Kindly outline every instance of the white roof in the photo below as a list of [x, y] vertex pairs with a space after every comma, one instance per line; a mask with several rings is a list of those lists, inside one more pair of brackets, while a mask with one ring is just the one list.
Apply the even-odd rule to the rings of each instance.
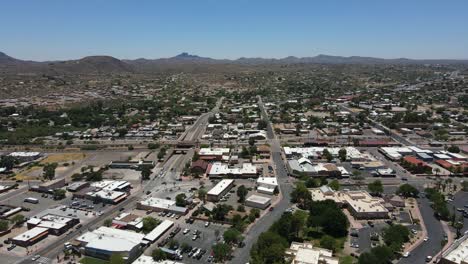
[[276, 186], [278, 185], [277, 180], [277, 178], [275, 177], [260, 177], [257, 179], [257, 183], [261, 185], [271, 185]]
[[156, 240], [170, 228], [174, 225], [174, 222], [173, 222], [169, 220], [165, 220], [161, 223], [149, 233], [143, 238], [145, 239], [153, 242]]
[[210, 190], [209, 190], [207, 194], [216, 196], [223, 192], [227, 187], [233, 184], [234, 180], [230, 179], [223, 179], [215, 186]]
[[183, 264], [183, 263], [170, 260], [165, 260], [157, 261], [153, 260], [153, 258], [149, 256], [141, 255], [140, 257], [133, 262], [131, 263], [134, 264]]
[[10, 156], [19, 157], [33, 157], [41, 154], [39, 153], [41, 152], [13, 152], [9, 154]]
[[466, 235], [461, 238], [455, 241], [443, 254], [443, 258], [455, 263], [459, 264], [468, 262], [468, 235]]
[[254, 194], [254, 195], [249, 196], [246, 200], [246, 202], [252, 202], [260, 204], [265, 204], [271, 201], [271, 198], [266, 197], [257, 195]]
[[169, 208], [174, 205], [175, 205], [176, 202], [171, 200], [164, 199], [153, 197], [148, 198], [148, 199], [140, 201], [140, 204], [147, 206], [158, 208]]
[[[326, 148], [328, 150], [330, 154], [336, 157], [342, 148], [338, 147], [283, 147], [284, 151], [286, 155], [290, 155], [295, 154], [300, 155], [303, 157], [309, 157], [320, 156]], [[353, 147], [343, 147], [346, 151], [347, 157], [350, 159], [359, 159], [363, 157], [363, 155], [357, 148]]]
[[257, 170], [256, 166], [250, 163], [243, 163], [241, 168], [237, 167], [234, 167], [230, 168], [227, 164], [220, 163], [222, 162], [217, 162], [212, 164], [209, 170], [209, 174], [212, 175], [224, 175], [228, 174], [237, 175], [250, 174], [254, 174], [258, 171]]
[[14, 240], [23, 241], [28, 241], [28, 240], [37, 236], [48, 230], [48, 228], [40, 227], [35, 227], [13, 238]]
[[230, 150], [229, 148], [201, 148], [199, 152], [199, 155], [215, 156], [220, 156], [225, 154], [229, 154]]
[[139, 245], [142, 241], [145, 235], [129, 231], [121, 230], [103, 226], [91, 232], [88, 232], [78, 237], [76, 240], [86, 243], [86, 247], [96, 249], [113, 252], [122, 252], [131, 251], [134, 247]]

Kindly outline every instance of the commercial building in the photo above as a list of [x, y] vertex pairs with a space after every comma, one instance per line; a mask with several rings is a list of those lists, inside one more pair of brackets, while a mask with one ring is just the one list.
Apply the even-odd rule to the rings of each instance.
[[48, 236], [48, 228], [40, 227], [35, 227], [31, 229], [30, 229], [23, 233], [13, 238], [12, 239], [12, 243], [18, 245], [18, 246], [27, 247], [33, 245], [38, 242], [42, 240]]
[[89, 187], [83, 187], [73, 193], [73, 197], [91, 200], [97, 202], [102, 202], [112, 204], [116, 204], [126, 199], [131, 188], [131, 184], [127, 181], [120, 181], [106, 180], [92, 183]]
[[468, 264], [468, 235], [464, 235], [464, 236], [457, 240], [442, 253], [442, 256], [438, 264]]
[[321, 158], [325, 149], [334, 157], [338, 157], [340, 149], [345, 149], [346, 151], [347, 160], [355, 161], [358, 160], [362, 160], [366, 158], [359, 150], [354, 147], [345, 147], [343, 148], [333, 147], [283, 147], [286, 157], [290, 158], [294, 156], [303, 157], [312, 159], [316, 159]]
[[341, 171], [335, 164], [331, 163], [314, 163], [307, 158], [303, 157], [298, 159], [290, 159], [287, 164], [289, 172], [294, 176], [298, 176], [302, 174], [313, 177], [341, 177]]
[[201, 160], [210, 161], [216, 160], [219, 161], [223, 160], [223, 156], [229, 156], [230, 152], [230, 149], [228, 148], [201, 148], [198, 153], [200, 157]]
[[357, 219], [383, 219], [389, 217], [389, 209], [385, 206], [385, 202], [382, 198], [372, 197], [367, 191], [335, 191], [327, 186], [323, 186], [319, 188], [310, 189], [311, 194], [313, 201], [333, 200], [338, 204], [342, 206], [347, 208], [350, 213]]
[[141, 230], [143, 227], [143, 217], [136, 215], [128, 213], [123, 213], [115, 217], [112, 221], [112, 226], [119, 228], [128, 229], [132, 230], [137, 231]]
[[88, 182], [74, 182], [70, 184], [69, 184], [66, 189], [71, 192], [76, 192], [81, 190], [90, 186], [90, 183]]
[[251, 195], [246, 199], [245, 204], [247, 206], [260, 209], [265, 209], [269, 206], [271, 205], [271, 198], [266, 197], [257, 195]]
[[129, 262], [137, 258], [141, 251], [142, 246], [141, 244], [145, 235], [133, 232], [102, 226], [95, 230], [84, 234], [80, 236], [76, 239], [84, 254], [90, 256], [106, 260], [108, 260], [112, 254], [120, 254], [128, 262]]
[[333, 253], [331, 250], [315, 247], [314, 247], [312, 243], [308, 243], [306, 242], [302, 243], [296, 242], [292, 242], [290, 248], [285, 251], [286, 258], [290, 260], [292, 264], [339, 264], [339, 259], [333, 257]]
[[58, 236], [66, 232], [75, 225], [79, 223], [79, 219], [71, 217], [47, 213], [45, 215], [38, 217], [32, 217], [26, 222], [28, 229], [32, 229], [36, 227], [48, 228], [48, 233], [54, 235]]
[[48, 193], [52, 194], [55, 189], [58, 189], [64, 187], [66, 184], [65, 178], [61, 178], [63, 179], [57, 179], [45, 182], [39, 185], [31, 186], [29, 190], [32, 191], [43, 193]]
[[233, 187], [234, 183], [234, 180], [230, 179], [224, 179], [217, 183], [212, 189], [208, 191], [206, 197], [208, 201], [210, 201], [215, 202], [220, 200], [222, 196], [223, 196], [230, 191], [229, 190]]
[[250, 163], [243, 163], [241, 167], [230, 167], [226, 164], [219, 162], [215, 162], [217, 163], [209, 164], [207, 171], [207, 175], [211, 178], [221, 178], [225, 177], [230, 178], [243, 178], [256, 177], [258, 176], [257, 167]]
[[10, 185], [0, 185], [0, 193], [3, 193], [15, 188], [17, 185], [18, 184], [14, 185], [16, 184], [12, 184]]
[[152, 257], [148, 256], [142, 255], [131, 264], [183, 264], [183, 263], [170, 260], [167, 260], [155, 261]]
[[164, 199], [153, 197], [148, 198], [137, 203], [137, 208], [140, 209], [148, 211], [161, 212], [167, 212], [174, 213], [180, 215], [185, 215], [188, 211], [188, 209], [184, 207], [177, 206], [175, 201], [171, 200]]
[[257, 180], [257, 190], [259, 193], [270, 194], [270, 195], [274, 194], [278, 187], [278, 185], [276, 177], [259, 177]]
[[162, 222], [155, 228], [144, 237], [144, 240], [146, 240], [150, 242], [150, 243], [154, 243], [156, 241], [165, 233], [172, 227], [174, 226], [174, 222], [173, 222], [169, 220], [165, 220]]

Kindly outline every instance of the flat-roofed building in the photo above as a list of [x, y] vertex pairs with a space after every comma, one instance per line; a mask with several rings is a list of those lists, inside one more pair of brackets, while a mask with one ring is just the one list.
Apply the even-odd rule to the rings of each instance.
[[290, 260], [292, 264], [339, 264], [339, 259], [333, 257], [333, 253], [331, 250], [315, 247], [314, 247], [312, 243], [308, 243], [306, 242], [302, 243], [296, 242], [292, 242], [290, 248], [285, 251], [286, 258]]
[[201, 148], [198, 153], [200, 157], [201, 160], [216, 160], [220, 161], [223, 160], [223, 156], [229, 156], [230, 152], [230, 149], [228, 148]]
[[442, 256], [438, 264], [468, 264], [468, 234], [464, 235], [464, 236], [457, 240], [442, 253]]
[[389, 217], [389, 210], [385, 206], [385, 201], [381, 198], [376, 197], [372, 197], [368, 192], [364, 191], [335, 191], [327, 186], [322, 186], [319, 188], [310, 189], [311, 194], [313, 201], [333, 200], [338, 204], [347, 208], [350, 213], [357, 219], [384, 219]]
[[208, 191], [206, 197], [208, 201], [213, 201], [211, 202], [219, 201], [221, 198], [223, 196], [232, 188], [234, 184], [234, 180], [230, 179], [224, 179], [217, 183], [212, 189]]
[[6, 218], [11, 216], [21, 211], [22, 211], [22, 207], [18, 207], [9, 205], [2, 204], [1, 206], [0, 204], [0, 218]]
[[31, 229], [30, 229], [23, 233], [13, 238], [12, 239], [12, 243], [23, 247], [27, 247], [35, 244], [48, 236], [48, 228], [40, 227], [35, 227]]
[[183, 207], [177, 206], [175, 201], [171, 200], [164, 199], [153, 197], [148, 198], [137, 203], [137, 208], [140, 209], [148, 211], [161, 212], [167, 212], [174, 213], [180, 215], [185, 215], [188, 211], [187, 207]]
[[215, 162], [217, 163], [209, 164], [207, 171], [207, 175], [211, 178], [221, 178], [225, 177], [230, 178], [242, 178], [257, 177], [258, 175], [257, 167], [251, 163], [243, 163], [241, 167], [235, 166], [237, 167], [231, 167], [226, 164], [219, 162]]
[[261, 209], [265, 209], [269, 206], [271, 205], [271, 198], [258, 195], [250, 195], [245, 201], [245, 205], [251, 207]]
[[183, 264], [182, 262], [178, 262], [170, 260], [165, 260], [155, 261], [152, 257], [143, 255], [140, 256], [140, 257], [133, 262], [131, 263], [134, 264]]
[[39, 217], [32, 217], [26, 222], [28, 229], [30, 229], [37, 227], [49, 228], [49, 234], [56, 235], [56, 236], [60, 235], [64, 233], [79, 223], [79, 219], [77, 218], [48, 213], [44, 215]]
[[274, 194], [278, 187], [278, 185], [276, 177], [259, 177], [257, 180], [257, 190], [259, 193], [270, 194], [270, 195]]
[[80, 243], [80, 246], [84, 248], [84, 254], [90, 256], [106, 260], [110, 259], [110, 256], [114, 254], [120, 254], [126, 262], [130, 262], [138, 257], [142, 248], [142, 242], [145, 235], [130, 231], [111, 228], [103, 226], [95, 230], [84, 234], [75, 239]]
[[172, 227], [174, 226], [174, 222], [173, 222], [169, 220], [165, 220], [162, 222], [144, 237], [144, 240], [146, 240], [150, 242], [150, 243], [154, 243], [156, 241]]

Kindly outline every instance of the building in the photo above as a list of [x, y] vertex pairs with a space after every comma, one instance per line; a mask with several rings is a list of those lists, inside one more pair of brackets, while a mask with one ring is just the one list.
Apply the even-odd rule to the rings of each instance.
[[22, 207], [18, 207], [4, 204], [1, 204], [0, 207], [0, 218], [3, 219], [11, 216], [21, 211], [22, 211]]
[[144, 237], [144, 240], [146, 240], [151, 243], [153, 243], [156, 241], [164, 234], [170, 229], [174, 226], [174, 222], [173, 222], [169, 220], [165, 220], [162, 222], [155, 228]]
[[12, 243], [18, 245], [18, 246], [27, 247], [33, 245], [38, 242], [42, 240], [48, 236], [48, 228], [40, 227], [35, 227], [31, 229], [30, 229], [23, 233], [13, 238], [12, 239]]
[[66, 189], [70, 192], [76, 192], [81, 190], [90, 186], [90, 183], [88, 182], [74, 182], [70, 184], [69, 184]]
[[128, 213], [122, 213], [116, 217], [112, 220], [112, 226], [119, 228], [127, 229], [137, 231], [141, 230], [143, 227], [143, 217], [136, 215]]
[[[283, 147], [286, 157], [290, 158], [294, 156], [298, 157], [302, 157], [310, 159], [317, 159], [322, 157], [323, 152], [326, 148], [330, 154], [335, 158], [339, 156], [339, 151], [343, 148], [333, 147]], [[346, 151], [347, 160], [355, 161], [362, 160], [366, 158], [359, 150], [354, 147], [343, 147]]]
[[331, 163], [314, 163], [307, 158], [303, 157], [298, 159], [290, 159], [287, 164], [289, 172], [293, 175], [298, 176], [302, 174], [313, 177], [341, 177], [341, 171], [335, 164]]
[[278, 189], [278, 185], [276, 177], [259, 177], [257, 180], [257, 192], [266, 194], [270, 194], [270, 195], [274, 194], [277, 189]]
[[315, 247], [314, 247], [312, 243], [308, 243], [306, 242], [302, 243], [296, 242], [292, 242], [290, 248], [286, 250], [285, 254], [287, 259], [291, 260], [291, 264], [339, 264], [339, 259], [333, 257], [333, 253], [331, 250]]
[[148, 211], [161, 212], [165, 212], [174, 213], [180, 215], [185, 215], [188, 211], [187, 207], [183, 207], [177, 206], [175, 201], [171, 200], [164, 199], [153, 197], [148, 198], [137, 203], [137, 208], [140, 209]]
[[11, 184], [13, 185], [0, 185], [0, 193], [3, 193], [15, 188], [19, 185], [15, 184]]
[[251, 195], [246, 199], [245, 204], [247, 206], [260, 209], [265, 209], [269, 206], [271, 205], [271, 198], [266, 197], [257, 195]]
[[465, 234], [464, 236], [457, 240], [442, 253], [442, 256], [438, 264], [468, 264], [468, 234]]
[[194, 162], [193, 162], [191, 166], [191, 172], [194, 173], [204, 174], [206, 171], [208, 167], [209, 163], [203, 160], [198, 160]]
[[223, 160], [223, 156], [229, 156], [230, 152], [230, 149], [228, 148], [201, 148], [198, 153], [200, 157], [201, 160], [209, 161], [213, 161], [215, 160], [219, 161]]
[[243, 163], [241, 167], [230, 167], [226, 164], [219, 162], [215, 162], [217, 163], [209, 164], [207, 171], [207, 175], [211, 178], [221, 178], [225, 177], [230, 178], [243, 178], [256, 177], [258, 176], [257, 167], [250, 163]]
[[127, 181], [103, 180], [105, 181], [101, 181], [92, 183], [89, 187], [83, 187], [73, 193], [73, 197], [91, 200], [97, 203], [102, 202], [112, 204], [116, 204], [126, 199], [131, 188], [131, 184]]
[[141, 255], [138, 259], [137, 259], [131, 264], [183, 264], [183, 263], [170, 260], [166, 260], [156, 261], [150, 256]]
[[322, 186], [319, 188], [310, 189], [311, 194], [313, 201], [333, 200], [338, 204], [342, 206], [347, 208], [350, 213], [357, 219], [384, 219], [389, 217], [389, 210], [385, 206], [385, 201], [381, 198], [376, 197], [372, 197], [368, 192], [364, 191], [335, 191], [327, 186]]
[[61, 178], [63, 179], [56, 179], [49, 181], [43, 183], [39, 185], [32, 186], [28, 189], [31, 191], [34, 191], [42, 193], [46, 193], [53, 194], [54, 190], [57, 189], [64, 187], [66, 184], [65, 178]]
[[209, 201], [215, 202], [220, 200], [225, 194], [229, 192], [229, 191], [234, 185], [234, 180], [230, 179], [224, 179], [217, 183], [212, 189], [207, 192], [206, 199]]
[[84, 234], [80, 236], [76, 239], [84, 254], [89, 256], [106, 260], [110, 259], [110, 256], [114, 254], [119, 254], [128, 262], [136, 259], [141, 252], [143, 239], [146, 235], [133, 232], [102, 226], [95, 230]]
[[77, 218], [48, 213], [40, 217], [32, 217], [26, 222], [28, 229], [32, 229], [36, 227], [48, 228], [48, 233], [54, 235], [58, 236], [66, 232], [74, 226], [79, 223], [79, 219]]

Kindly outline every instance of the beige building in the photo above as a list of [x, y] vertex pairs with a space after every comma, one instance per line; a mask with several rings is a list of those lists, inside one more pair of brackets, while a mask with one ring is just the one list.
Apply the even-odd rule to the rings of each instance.
[[339, 259], [333, 257], [333, 253], [331, 250], [314, 247], [312, 243], [308, 243], [306, 242], [302, 243], [296, 242], [292, 242], [290, 248], [285, 252], [286, 256], [291, 262], [293, 264], [339, 264]]
[[468, 235], [465, 235], [459, 239], [454, 242], [448, 249], [443, 252], [442, 257], [438, 263], [439, 264], [468, 264]]
[[385, 201], [380, 198], [371, 196], [368, 192], [364, 191], [335, 191], [327, 186], [323, 186], [319, 188], [310, 189], [311, 194], [314, 201], [332, 200], [338, 204], [342, 206], [347, 208], [350, 213], [357, 219], [381, 219], [389, 217], [389, 210], [385, 206]]

